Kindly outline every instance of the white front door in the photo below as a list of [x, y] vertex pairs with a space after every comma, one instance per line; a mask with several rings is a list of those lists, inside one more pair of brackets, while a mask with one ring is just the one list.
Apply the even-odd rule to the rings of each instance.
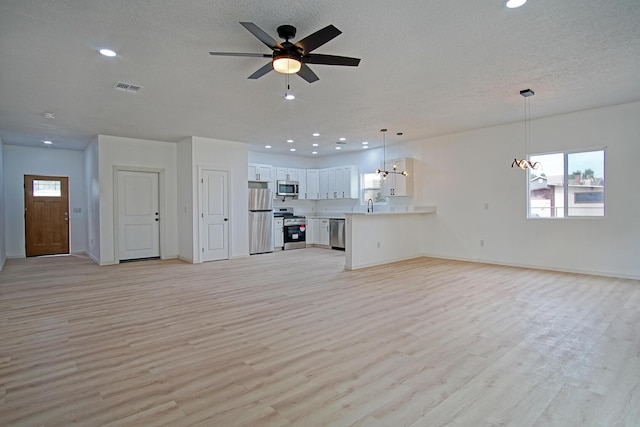
[[206, 261], [220, 260], [229, 258], [229, 217], [228, 194], [228, 171], [222, 171], [202, 169], [200, 178], [201, 188], [200, 238], [201, 260]]
[[125, 260], [160, 257], [159, 199], [159, 174], [155, 172], [143, 172], [119, 170], [117, 173], [118, 217], [119, 260]]

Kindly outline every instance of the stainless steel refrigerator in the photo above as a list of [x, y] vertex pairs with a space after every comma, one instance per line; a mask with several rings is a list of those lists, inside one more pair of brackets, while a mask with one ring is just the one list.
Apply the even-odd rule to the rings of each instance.
[[249, 226], [250, 254], [273, 252], [273, 197], [272, 190], [264, 188], [249, 188]]

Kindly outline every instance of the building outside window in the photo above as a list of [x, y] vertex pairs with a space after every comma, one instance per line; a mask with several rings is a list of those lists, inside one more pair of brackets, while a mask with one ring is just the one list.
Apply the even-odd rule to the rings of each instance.
[[605, 150], [599, 150], [595, 151], [567, 152], [533, 155], [529, 157], [530, 161], [540, 163], [543, 167], [538, 170], [529, 170], [528, 195], [528, 218], [601, 217], [605, 215]]
[[381, 175], [377, 173], [366, 173], [362, 174], [361, 197], [362, 195], [361, 203], [365, 206], [370, 198], [373, 201], [374, 205], [386, 205], [387, 203], [386, 198], [382, 196], [381, 185]]

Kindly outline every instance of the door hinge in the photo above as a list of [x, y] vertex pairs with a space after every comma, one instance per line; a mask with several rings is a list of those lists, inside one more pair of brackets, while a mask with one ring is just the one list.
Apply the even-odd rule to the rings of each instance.
[[202, 248], [202, 252], [204, 252], [204, 248]]
[[202, 177], [201, 179], [201, 183], [204, 183], [204, 181]]

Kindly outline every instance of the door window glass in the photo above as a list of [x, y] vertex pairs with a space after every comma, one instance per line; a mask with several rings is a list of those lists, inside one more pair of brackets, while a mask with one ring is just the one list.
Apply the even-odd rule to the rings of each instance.
[[33, 197], [61, 197], [61, 185], [60, 181], [34, 180], [33, 181]]

